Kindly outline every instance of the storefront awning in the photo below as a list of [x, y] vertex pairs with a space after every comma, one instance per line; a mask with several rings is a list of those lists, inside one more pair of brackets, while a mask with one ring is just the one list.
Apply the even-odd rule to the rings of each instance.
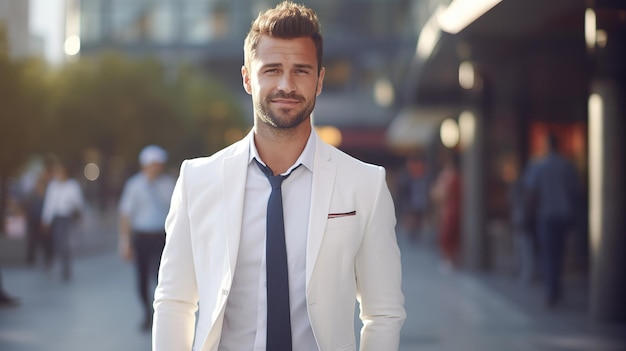
[[405, 150], [425, 147], [432, 143], [438, 135], [440, 125], [443, 120], [447, 118], [455, 118], [458, 114], [458, 110], [453, 108], [419, 108], [414, 107], [407, 108], [399, 112], [389, 125], [386, 136], [388, 145], [394, 149]]

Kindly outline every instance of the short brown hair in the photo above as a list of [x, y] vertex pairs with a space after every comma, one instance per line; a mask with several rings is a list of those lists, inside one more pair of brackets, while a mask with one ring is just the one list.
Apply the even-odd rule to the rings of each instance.
[[320, 31], [320, 27], [316, 13], [312, 10], [302, 5], [296, 4], [289, 1], [284, 1], [275, 7], [259, 14], [252, 24], [244, 43], [244, 64], [248, 68], [261, 37], [265, 36], [282, 39], [292, 39], [304, 37], [310, 37], [313, 41], [316, 48], [318, 65], [318, 76], [321, 70], [323, 51], [323, 39]]

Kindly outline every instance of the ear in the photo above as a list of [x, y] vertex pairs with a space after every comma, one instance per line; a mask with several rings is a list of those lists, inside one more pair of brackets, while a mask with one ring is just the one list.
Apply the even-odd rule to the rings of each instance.
[[323, 82], [325, 74], [325, 69], [326, 68], [322, 67], [319, 75], [317, 85], [316, 96], [318, 96], [321, 94], [323, 85]]
[[250, 76], [248, 71], [245, 65], [243, 65], [241, 69], [242, 79], [244, 81], [242, 81], [244, 89], [247, 93], [251, 95], [251, 89]]

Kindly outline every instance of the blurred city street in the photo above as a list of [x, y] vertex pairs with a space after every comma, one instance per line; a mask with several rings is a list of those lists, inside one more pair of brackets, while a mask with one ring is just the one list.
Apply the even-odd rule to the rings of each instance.
[[[615, 351], [626, 350], [626, 327], [595, 324], [586, 317], [584, 284], [574, 281], [568, 283], [568, 292], [564, 304], [551, 311], [543, 309], [540, 287], [518, 285], [512, 278], [498, 275], [480, 275], [461, 271], [444, 274], [440, 272], [436, 253], [427, 241], [416, 245], [400, 236], [399, 241], [403, 255], [404, 289], [408, 316], [402, 332], [400, 351], [565, 351]], [[18, 264], [2, 265], [5, 290], [21, 299], [20, 307], [0, 309], [0, 351], [150, 350], [150, 335], [140, 331], [141, 314], [135, 291], [133, 266], [121, 260], [116, 251], [116, 219], [114, 213], [101, 216], [92, 211], [85, 219], [85, 228], [97, 228], [87, 233], [86, 229], [77, 244], [73, 280], [67, 284], [62, 281], [56, 269], [46, 272], [39, 267], [29, 267]]]
[[491, 273], [474, 274], [462, 271], [446, 273], [441, 273], [436, 252], [433, 246], [416, 247], [400, 236], [399, 241], [403, 256], [403, 288], [408, 316], [401, 334], [401, 351], [598, 351], [626, 351], [626, 326], [610, 326], [597, 324], [589, 321], [586, 305], [587, 294], [584, 284], [575, 280], [566, 282], [565, 299], [561, 305], [552, 310], [545, 309], [543, 303], [543, 290], [539, 284], [529, 286], [518, 283], [513, 277]]
[[120, 259], [116, 252], [117, 233], [114, 215], [99, 216], [93, 211], [89, 211], [84, 222], [84, 228], [75, 244], [75, 253], [73, 279], [69, 282], [62, 282], [59, 266], [47, 272], [41, 267], [31, 267], [20, 265], [3, 265], [2, 270], [5, 289], [22, 301], [18, 308], [0, 309], [0, 350], [6, 351], [117, 350], [150, 350], [150, 335], [140, 331], [142, 314], [135, 290], [134, 265]]
[[[0, 0], [0, 291], [19, 298], [19, 305], [0, 293], [0, 351], [151, 350], [151, 342], [137, 292], [135, 266], [118, 255], [118, 234], [126, 236], [124, 216], [120, 225], [116, 211], [129, 180], [138, 170], [146, 176], [140, 150], [154, 144], [166, 151], [163, 171], [175, 177], [183, 160], [214, 154], [245, 136], [262, 120], [257, 102], [273, 104], [272, 94], [292, 89], [314, 113], [299, 119], [311, 122], [320, 140], [363, 162], [383, 166], [401, 229], [416, 236], [398, 233], [407, 319], [401, 332], [400, 351], [626, 351], [626, 255], [624, 177], [626, 141], [620, 131], [626, 129], [626, 0], [398, 0], [302, 1], [316, 14], [312, 29], [321, 26], [323, 49], [317, 42], [315, 94], [308, 91], [314, 84], [281, 84], [291, 79], [263, 79], [251, 93], [247, 83], [255, 60], [263, 61], [245, 40], [259, 12], [279, 1], [146, 0], [142, 1], [84, 0]], [[73, 249], [72, 280], [63, 280], [61, 261], [45, 270], [53, 242], [59, 257]], [[81, 227], [69, 236], [67, 230], [86, 201]], [[28, 265], [34, 243], [39, 243], [42, 253], [35, 265]], [[162, 221], [140, 225], [160, 233]], [[137, 204], [154, 203], [152, 185], [146, 197]], [[160, 206], [147, 207], [165, 216], [166, 202]], [[40, 229], [49, 229], [56, 234], [41, 238]], [[298, 70], [275, 70], [284, 77]], [[150, 312], [144, 293], [144, 311]]]

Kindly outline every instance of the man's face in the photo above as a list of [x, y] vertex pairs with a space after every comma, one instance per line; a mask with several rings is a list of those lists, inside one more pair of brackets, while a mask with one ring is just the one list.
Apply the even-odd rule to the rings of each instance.
[[249, 65], [249, 72], [245, 65], [242, 69], [243, 82], [246, 92], [252, 95], [256, 122], [260, 122], [274, 128], [283, 129], [295, 128], [308, 120], [314, 108], [316, 97], [321, 93], [324, 74], [324, 69], [318, 74], [317, 69], [318, 65], [315, 46], [311, 38], [305, 37], [293, 39], [278, 39], [267, 37], [262, 37]]
[[69, 178], [69, 173], [65, 166], [59, 165], [57, 165], [54, 169], [54, 175], [56, 179], [63, 181]]
[[143, 166], [143, 169], [146, 175], [147, 175], [149, 179], [153, 179], [157, 177], [162, 173], [164, 169], [164, 164], [162, 163], [154, 162], [147, 165]]

